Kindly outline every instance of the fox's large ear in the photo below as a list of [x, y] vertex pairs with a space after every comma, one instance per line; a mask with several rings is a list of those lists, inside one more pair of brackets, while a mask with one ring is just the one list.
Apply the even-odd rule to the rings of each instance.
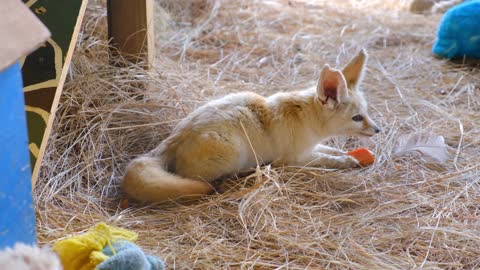
[[347, 87], [345, 79], [343, 75], [340, 70], [335, 69], [331, 68], [328, 64], [325, 64], [320, 73], [319, 80], [317, 86], [317, 94], [322, 103], [327, 105], [332, 109], [337, 103], [341, 103], [348, 95]]
[[355, 90], [362, 80], [363, 78], [365, 67], [368, 57], [367, 52], [362, 48], [350, 61], [343, 69], [342, 72], [344, 76], [347, 83], [348, 89]]

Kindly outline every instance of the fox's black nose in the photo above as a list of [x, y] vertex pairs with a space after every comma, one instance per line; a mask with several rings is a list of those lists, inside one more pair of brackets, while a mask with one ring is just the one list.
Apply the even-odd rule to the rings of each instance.
[[382, 130], [380, 128], [375, 126], [374, 128], [374, 132], [377, 133], [378, 133]]

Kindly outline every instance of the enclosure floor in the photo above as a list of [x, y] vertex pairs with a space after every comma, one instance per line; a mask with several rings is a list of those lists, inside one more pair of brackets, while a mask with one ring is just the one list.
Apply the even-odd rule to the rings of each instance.
[[[148, 252], [164, 258], [169, 269], [477, 269], [480, 263], [479, 174], [480, 119], [479, 68], [475, 63], [452, 63], [435, 57], [430, 53], [440, 15], [415, 15], [405, 11], [404, 1], [283, 1], [226, 0], [162, 1], [156, 7], [157, 59], [151, 72], [108, 55], [105, 0], [90, 0], [35, 192], [38, 236], [42, 245], [84, 231], [101, 221], [139, 232], [138, 244]], [[363, 146], [372, 150], [378, 158], [373, 166], [361, 169], [332, 171], [307, 167], [260, 167], [245, 176], [226, 180], [217, 194], [189, 204], [144, 205], [133, 202], [119, 204], [124, 197], [119, 188], [119, 182], [126, 164], [132, 158], [154, 148], [186, 114], [213, 98], [240, 91], [253, 91], [266, 95], [282, 91], [299, 90], [314, 84], [320, 69], [326, 63], [340, 67], [361, 48], [365, 48], [370, 56], [362, 88], [368, 97], [371, 115], [384, 130], [371, 139], [336, 138], [327, 143], [348, 150]], [[416, 154], [398, 154], [399, 147], [408, 140], [423, 145], [436, 136], [444, 136], [451, 157], [445, 162]]]

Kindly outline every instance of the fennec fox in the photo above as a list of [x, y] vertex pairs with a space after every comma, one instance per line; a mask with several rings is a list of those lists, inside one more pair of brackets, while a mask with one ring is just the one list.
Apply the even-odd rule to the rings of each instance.
[[288, 165], [319, 166], [330, 168], [349, 168], [358, 166], [358, 162], [343, 151], [317, 144], [321, 141], [333, 136], [371, 136], [381, 131], [367, 114], [367, 103], [358, 86], [362, 79], [367, 58], [366, 52], [362, 49], [341, 71], [326, 65], [322, 68], [317, 86], [303, 91], [278, 93], [266, 98], [251, 92], [234, 93], [210, 102], [198, 108], [181, 121], [169, 137], [150, 153], [132, 160], [127, 167], [123, 182], [123, 189], [129, 196], [142, 201], [158, 202], [186, 197], [198, 197], [213, 192], [211, 182], [222, 177], [232, 175], [242, 170], [254, 167], [259, 163], [264, 164], [271, 163]]

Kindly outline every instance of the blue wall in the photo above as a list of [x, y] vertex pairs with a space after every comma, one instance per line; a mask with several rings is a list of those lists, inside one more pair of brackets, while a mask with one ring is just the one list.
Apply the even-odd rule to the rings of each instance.
[[26, 115], [24, 107], [24, 100], [20, 65], [17, 63], [0, 73], [0, 191], [0, 247], [12, 246], [16, 242], [20, 242], [31, 244], [36, 243], [35, 228], [35, 218], [32, 200], [31, 189], [31, 180], [27, 133], [26, 126]]

